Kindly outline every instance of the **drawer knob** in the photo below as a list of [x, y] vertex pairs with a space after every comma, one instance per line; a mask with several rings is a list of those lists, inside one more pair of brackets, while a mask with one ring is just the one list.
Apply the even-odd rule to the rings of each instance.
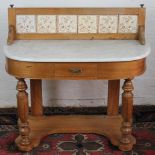
[[73, 73], [77, 74], [82, 72], [81, 68], [71, 68], [68, 70], [72, 73]]

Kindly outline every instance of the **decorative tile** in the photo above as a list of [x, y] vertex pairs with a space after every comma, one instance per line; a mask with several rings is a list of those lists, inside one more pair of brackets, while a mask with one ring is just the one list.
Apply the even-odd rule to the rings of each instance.
[[58, 32], [61, 33], [77, 33], [77, 16], [75, 15], [59, 15], [58, 18]]
[[79, 15], [78, 18], [78, 33], [97, 33], [97, 16], [93, 15]]
[[36, 31], [36, 24], [35, 15], [17, 15], [16, 18], [16, 29], [17, 33], [35, 33]]
[[56, 33], [56, 15], [38, 15], [37, 18], [37, 32], [40, 33]]
[[118, 15], [107, 15], [103, 16], [99, 16], [99, 33], [117, 33], [118, 23]]
[[138, 23], [137, 25], [138, 19], [137, 15], [120, 15], [119, 18], [119, 33], [137, 33], [137, 27]]

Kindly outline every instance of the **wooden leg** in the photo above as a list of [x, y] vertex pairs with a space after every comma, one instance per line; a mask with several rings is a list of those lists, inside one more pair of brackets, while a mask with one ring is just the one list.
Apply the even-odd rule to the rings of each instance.
[[108, 83], [108, 101], [107, 114], [110, 116], [118, 115], [119, 105], [119, 100], [120, 84], [120, 80], [109, 80]]
[[43, 114], [42, 99], [42, 81], [37, 79], [31, 79], [30, 82], [30, 88], [31, 94], [30, 92], [31, 96], [31, 114], [34, 116], [41, 116]]
[[16, 139], [16, 143], [20, 150], [21, 149], [27, 147], [31, 143], [30, 140], [29, 136], [30, 130], [28, 120], [28, 95], [26, 91], [27, 87], [27, 86], [23, 78], [18, 78], [18, 81], [16, 89], [18, 90], [17, 97], [18, 114], [19, 116], [19, 134], [20, 134], [18, 138]]
[[133, 94], [132, 92], [134, 88], [133, 87], [131, 79], [126, 79], [122, 88], [123, 88], [124, 91], [122, 95], [122, 114], [123, 120], [121, 129], [122, 135], [122, 137], [120, 141], [120, 147], [119, 145], [120, 150], [125, 151], [130, 151], [135, 143], [135, 139], [132, 135], [132, 119], [133, 103]]

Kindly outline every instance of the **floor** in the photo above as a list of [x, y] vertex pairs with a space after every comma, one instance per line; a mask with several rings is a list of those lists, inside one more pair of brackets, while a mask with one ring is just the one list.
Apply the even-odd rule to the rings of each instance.
[[16, 119], [18, 118], [14, 117], [5, 115], [0, 117], [0, 155], [155, 155], [155, 122], [148, 122], [134, 123], [134, 129], [133, 134], [136, 136], [137, 142], [132, 151], [128, 152], [122, 152], [117, 149], [117, 147], [111, 145], [107, 138], [103, 136], [94, 134], [56, 134], [50, 135], [46, 137], [43, 139], [41, 144], [30, 152], [20, 152], [17, 148], [14, 142], [14, 140], [17, 136], [17, 132]]

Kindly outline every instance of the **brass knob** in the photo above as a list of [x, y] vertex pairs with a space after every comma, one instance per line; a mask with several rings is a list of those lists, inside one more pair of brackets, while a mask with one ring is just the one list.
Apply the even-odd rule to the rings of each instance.
[[144, 8], [144, 4], [140, 4], [140, 7], [143, 8]]
[[82, 69], [80, 68], [70, 68], [69, 70], [71, 73], [78, 74], [82, 72]]
[[14, 6], [14, 4], [11, 4], [10, 7], [13, 8]]

